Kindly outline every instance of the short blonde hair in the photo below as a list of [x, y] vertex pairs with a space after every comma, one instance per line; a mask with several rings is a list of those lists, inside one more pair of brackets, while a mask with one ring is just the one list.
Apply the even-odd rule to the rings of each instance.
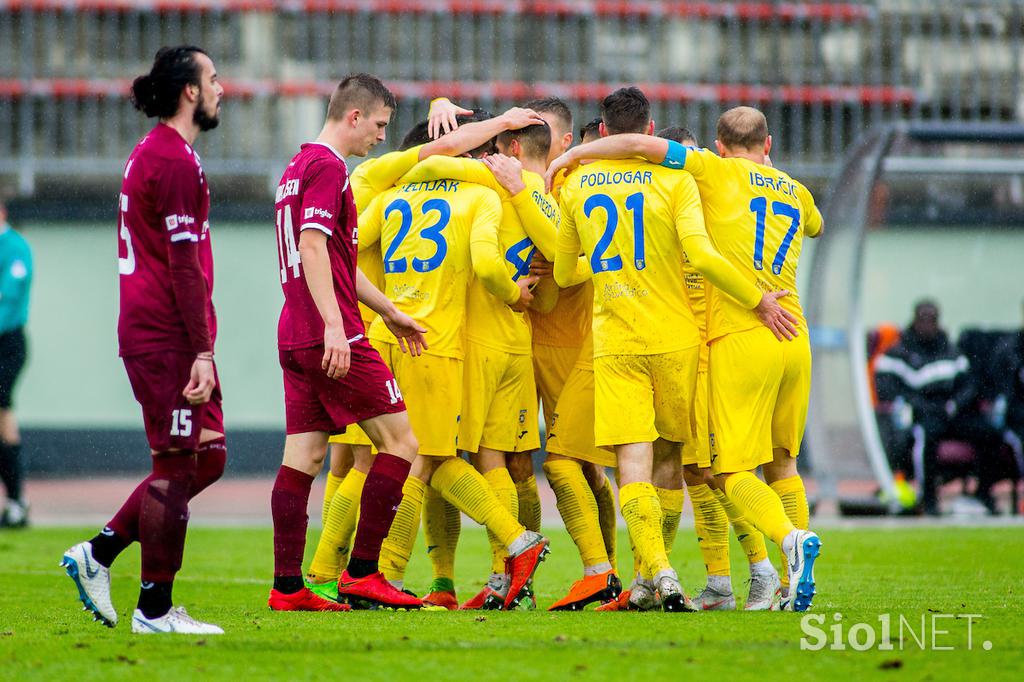
[[754, 107], [741, 106], [729, 110], [723, 113], [718, 120], [716, 132], [718, 141], [727, 148], [755, 149], [763, 146], [769, 134], [766, 119], [763, 113]]

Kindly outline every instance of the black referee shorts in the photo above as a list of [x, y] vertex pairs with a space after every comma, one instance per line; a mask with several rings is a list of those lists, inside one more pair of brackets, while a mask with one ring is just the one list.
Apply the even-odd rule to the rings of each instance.
[[15, 384], [25, 364], [27, 356], [27, 346], [23, 327], [19, 328], [0, 335], [0, 409], [10, 409], [12, 405], [12, 395]]

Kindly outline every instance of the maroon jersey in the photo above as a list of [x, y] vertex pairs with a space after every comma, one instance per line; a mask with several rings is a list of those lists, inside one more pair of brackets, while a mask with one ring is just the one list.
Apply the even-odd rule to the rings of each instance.
[[326, 144], [309, 143], [302, 146], [285, 171], [276, 192], [276, 232], [281, 282], [285, 299], [278, 325], [278, 345], [281, 350], [303, 349], [323, 345], [324, 323], [308, 289], [302, 269], [298, 247], [300, 232], [309, 229], [318, 230], [326, 235], [335, 296], [342, 316], [347, 338], [353, 343], [365, 334], [357, 303], [356, 287], [357, 235], [357, 212], [345, 162], [338, 152]]
[[216, 324], [212, 301], [213, 263], [209, 230], [209, 190], [199, 157], [177, 131], [165, 124], [159, 124], [136, 145], [125, 166], [119, 209], [118, 261], [120, 276], [120, 313], [118, 327], [120, 355], [127, 356], [166, 350], [193, 352], [212, 350]]

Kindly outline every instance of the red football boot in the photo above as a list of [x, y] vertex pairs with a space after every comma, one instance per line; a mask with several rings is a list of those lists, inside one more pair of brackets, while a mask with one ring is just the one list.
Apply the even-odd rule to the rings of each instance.
[[442, 607], [449, 610], [458, 610], [460, 607], [454, 591], [435, 591], [425, 596], [422, 600], [424, 606]]
[[507, 593], [496, 588], [492, 585], [493, 577], [474, 597], [466, 601], [460, 606], [460, 610], [502, 610]]
[[355, 609], [375, 609], [382, 608], [405, 609], [417, 609], [423, 607], [423, 602], [418, 598], [397, 589], [384, 578], [383, 574], [379, 572], [360, 578], [352, 578], [346, 569], [341, 575], [338, 582], [338, 597], [341, 602], [350, 604]]
[[527, 548], [516, 555], [507, 557], [505, 561], [506, 573], [509, 579], [509, 589], [504, 602], [504, 609], [509, 610], [515, 608], [523, 596], [521, 593], [528, 582], [533, 576], [540, 562], [544, 560], [549, 551], [549, 541], [538, 533], [527, 531], [530, 537], [530, 543]]
[[268, 601], [269, 608], [276, 611], [303, 611], [326, 612], [339, 612], [350, 611], [351, 607], [347, 604], [338, 603], [324, 598], [314, 593], [306, 587], [297, 592], [290, 594], [283, 593], [275, 589], [271, 589]]

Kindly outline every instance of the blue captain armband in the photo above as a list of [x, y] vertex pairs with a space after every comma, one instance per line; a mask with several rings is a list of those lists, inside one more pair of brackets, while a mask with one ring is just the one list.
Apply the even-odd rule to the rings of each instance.
[[688, 151], [696, 151], [695, 147], [688, 147], [678, 142], [672, 140], [668, 140], [668, 151], [661, 165], [672, 169], [684, 169], [687, 155]]

